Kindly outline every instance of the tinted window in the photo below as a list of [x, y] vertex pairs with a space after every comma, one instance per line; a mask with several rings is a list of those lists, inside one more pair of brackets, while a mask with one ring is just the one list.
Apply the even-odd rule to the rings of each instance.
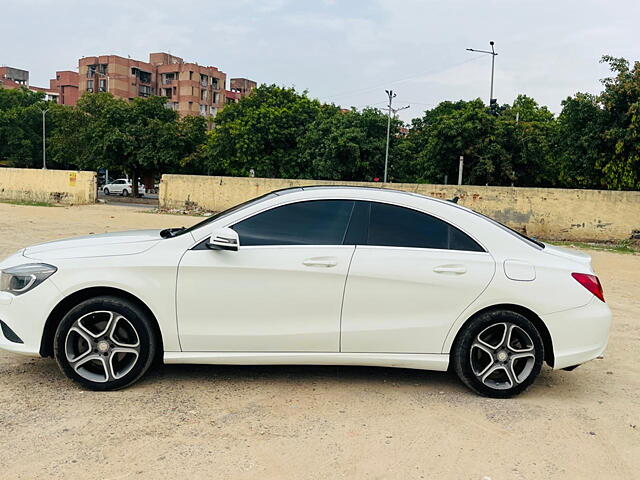
[[367, 245], [445, 249], [473, 251], [485, 251], [473, 239], [455, 227], [441, 220], [431, 216], [411, 209], [380, 203], [372, 203]]
[[353, 208], [354, 201], [332, 200], [318, 200], [291, 204], [275, 208], [256, 215], [238, 223], [232, 227], [239, 234], [241, 246], [274, 245], [342, 245]]

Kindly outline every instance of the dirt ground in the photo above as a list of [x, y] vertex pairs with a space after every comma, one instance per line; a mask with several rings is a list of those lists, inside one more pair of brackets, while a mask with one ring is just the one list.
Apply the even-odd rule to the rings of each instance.
[[[167, 366], [154, 369], [141, 382], [124, 391], [105, 393], [86, 392], [64, 378], [52, 359], [31, 359], [0, 351], [0, 479], [147, 479], [176, 478], [245, 479], [254, 478], [297, 479], [354, 478], [379, 479], [528, 479], [559, 478], [628, 479], [640, 477], [640, 256], [591, 251], [614, 316], [610, 345], [604, 359], [594, 360], [572, 372], [544, 370], [535, 385], [518, 398], [502, 401], [478, 397], [464, 388], [452, 374], [395, 369], [343, 367], [295, 367]], [[2, 258], [25, 245], [73, 235], [130, 229], [188, 225], [200, 219], [138, 212], [132, 208], [101, 205], [82, 207], [31, 207], [0, 204], [0, 254]]]

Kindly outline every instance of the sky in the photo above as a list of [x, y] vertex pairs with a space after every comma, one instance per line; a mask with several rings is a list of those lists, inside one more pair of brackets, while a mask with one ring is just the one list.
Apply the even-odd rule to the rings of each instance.
[[230, 77], [247, 77], [262, 83], [284, 85], [307, 91], [312, 98], [345, 106], [386, 108], [385, 88], [395, 91], [394, 107], [411, 106], [398, 114], [406, 122], [445, 100], [489, 99], [491, 56], [468, 52], [466, 48], [489, 49], [489, 40], [495, 41], [496, 53], [494, 97], [501, 103], [511, 103], [519, 93], [527, 94], [558, 114], [562, 100], [578, 91], [596, 93], [601, 89], [600, 79], [608, 75], [608, 69], [598, 61], [605, 54], [640, 61], [640, 1], [636, 0], [509, 0], [451, 0], [447, 1], [415, 0], [156, 0], [152, 1], [0, 0], [0, 30], [3, 40], [0, 50], [0, 64], [30, 70], [30, 84], [45, 87], [57, 70], [77, 69], [78, 58], [111, 53], [147, 61], [149, 52], [168, 51], [189, 61], [216, 66]]

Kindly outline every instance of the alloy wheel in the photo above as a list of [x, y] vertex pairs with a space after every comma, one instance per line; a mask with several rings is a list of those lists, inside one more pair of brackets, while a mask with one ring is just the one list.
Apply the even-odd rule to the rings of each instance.
[[66, 358], [73, 370], [83, 378], [90, 381], [103, 383], [121, 379], [133, 369], [140, 358], [141, 344], [139, 335], [132, 323], [124, 316], [114, 311], [95, 311], [84, 315], [76, 320], [67, 333], [64, 345]]
[[533, 370], [536, 360], [534, 343], [529, 334], [522, 327], [510, 322], [502, 322], [491, 325], [480, 332], [476, 337], [471, 345], [470, 354], [470, 360], [472, 371], [476, 378], [489, 388], [497, 390], [507, 390], [525, 381], [530, 375]]

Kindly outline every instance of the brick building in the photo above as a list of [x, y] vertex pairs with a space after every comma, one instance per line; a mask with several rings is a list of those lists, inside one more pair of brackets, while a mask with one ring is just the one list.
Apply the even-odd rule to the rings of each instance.
[[52, 91], [57, 92], [58, 96], [58, 103], [65, 105], [76, 105], [79, 95], [79, 76], [77, 72], [71, 71], [56, 71], [56, 78], [50, 80], [50, 85], [49, 90]]
[[120, 98], [130, 99], [155, 95], [167, 98], [167, 107], [174, 109], [181, 115], [193, 115], [214, 116], [225, 105], [225, 96], [226, 74], [215, 67], [198, 65], [197, 63], [186, 62], [181, 58], [163, 52], [151, 53], [147, 62], [111, 55], [81, 58], [79, 62], [79, 93], [107, 91]]
[[26, 70], [19, 69], [12, 67], [4, 66], [0, 66], [0, 88], [18, 88], [22, 86], [27, 87], [29, 86], [29, 72]]
[[6, 66], [0, 67], [0, 88], [13, 89], [22, 88], [26, 88], [31, 91], [36, 92], [40, 92], [44, 94], [44, 100], [59, 103], [59, 91], [54, 88], [39, 87], [30, 85], [29, 80], [29, 71]]
[[86, 92], [109, 92], [116, 97], [129, 100], [138, 97], [160, 96], [166, 98], [167, 106], [182, 115], [200, 115], [212, 118], [228, 103], [236, 102], [253, 91], [257, 86], [257, 82], [244, 78], [231, 78], [228, 91], [226, 74], [214, 66], [202, 66], [196, 63], [186, 62], [181, 58], [167, 53], [150, 53], [148, 62], [112, 55], [84, 57], [79, 60], [78, 72], [68, 71], [57, 71], [55, 78], [50, 80], [49, 88], [29, 86], [29, 71], [9, 67], [0, 67], [0, 88], [28, 88], [33, 91], [44, 92], [46, 100], [66, 105], [76, 105], [78, 98]]
[[244, 78], [231, 78], [230, 81], [230, 89], [225, 91], [225, 103], [234, 103], [238, 102], [241, 98], [251, 93], [257, 86], [257, 82]]
[[234, 92], [240, 93], [241, 96], [245, 96], [251, 93], [257, 87], [257, 83], [252, 80], [244, 78], [231, 78], [230, 81], [230, 90]]

